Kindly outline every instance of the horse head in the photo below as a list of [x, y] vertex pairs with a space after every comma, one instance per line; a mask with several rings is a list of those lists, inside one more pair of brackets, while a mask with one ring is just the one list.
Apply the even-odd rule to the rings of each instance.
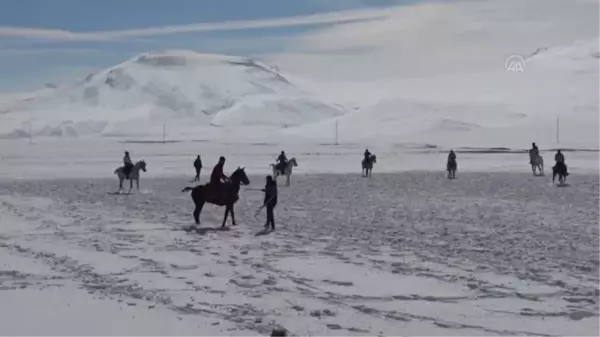
[[146, 172], [146, 164], [144, 160], [142, 160], [137, 163], [140, 169], [144, 172]]
[[288, 165], [289, 164], [294, 167], [297, 167], [298, 165], [296, 160], [295, 157], [293, 157], [288, 161]]
[[245, 172], [245, 168], [243, 167], [238, 167], [231, 175], [231, 179], [235, 184], [239, 184], [248, 185], [250, 184], [249, 178]]
[[375, 163], [376, 163], [376, 155], [372, 155], [371, 158], [372, 158], [372, 162]]

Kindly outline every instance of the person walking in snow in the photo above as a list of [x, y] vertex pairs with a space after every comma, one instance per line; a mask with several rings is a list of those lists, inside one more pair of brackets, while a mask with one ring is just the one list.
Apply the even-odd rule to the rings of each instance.
[[196, 177], [195, 175], [194, 181], [199, 181], [200, 179], [200, 174], [202, 167], [202, 162], [199, 154], [197, 157], [193, 164], [196, 172]]
[[271, 230], [275, 230], [274, 211], [275, 206], [276, 208], [277, 202], [277, 186], [276, 182], [271, 175], [266, 177], [266, 181], [265, 188], [261, 190], [265, 193], [263, 205], [266, 208], [267, 218], [265, 225], [265, 229], [271, 228]]

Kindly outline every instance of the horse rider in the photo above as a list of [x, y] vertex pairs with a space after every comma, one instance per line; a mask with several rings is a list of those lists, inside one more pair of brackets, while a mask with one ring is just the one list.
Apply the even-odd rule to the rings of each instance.
[[193, 164], [196, 172], [196, 175], [194, 179], [194, 181], [199, 181], [200, 179], [200, 174], [202, 167], [202, 162], [199, 154]]
[[221, 156], [218, 162], [213, 169], [213, 170], [211, 174], [209, 185], [214, 188], [217, 189], [222, 184], [221, 181], [222, 180], [227, 183], [230, 179], [224, 174], [223, 170], [225, 162], [225, 157]]
[[531, 151], [534, 151], [536, 155], [539, 155], [539, 150], [535, 142], [533, 142], [532, 145]]
[[284, 173], [284, 170], [287, 164], [287, 158], [284, 151], [281, 151], [281, 152], [277, 159], [277, 170], [283, 173]]
[[562, 150], [557, 150], [557, 151], [554, 157], [556, 164], [556, 165], [560, 164], [564, 165], [565, 169], [565, 173], [567, 168], [567, 167], [565, 163], [565, 159], [564, 154], [560, 151]]
[[451, 149], [448, 155], [448, 163], [453, 162], [457, 161], [456, 160], [456, 155], [454, 151], [452, 150]]
[[125, 151], [123, 159], [124, 165], [124, 174], [125, 174], [127, 179], [131, 178], [130, 177], [130, 175], [134, 165], [133, 164], [128, 151]]
[[[532, 147], [529, 151], [530, 155], [530, 158], [533, 154], [536, 157], [540, 156], [539, 155], [539, 150], [535, 142], [532, 143]], [[531, 162], [530, 160], [530, 164], [534, 164]]]
[[366, 164], [369, 160], [372, 154], [370, 153], [368, 149], [365, 149], [364, 156], [364, 160]]
[[564, 164], [565, 160], [565, 158], [561, 151], [562, 150], [557, 150], [557, 153], [556, 153], [554, 158], [556, 163], [560, 163]]

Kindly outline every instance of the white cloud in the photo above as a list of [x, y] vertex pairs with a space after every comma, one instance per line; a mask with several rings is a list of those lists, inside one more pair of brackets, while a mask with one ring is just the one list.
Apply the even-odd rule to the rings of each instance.
[[343, 24], [325, 28], [290, 40], [288, 52], [267, 56], [266, 60], [292, 72], [300, 72], [321, 79], [366, 80], [434, 76], [446, 73], [475, 73], [494, 70], [503, 71], [505, 57], [514, 54], [527, 54], [541, 47], [568, 44], [578, 40], [588, 40], [598, 36], [598, 0], [464, 0], [426, 3], [380, 10], [383, 16], [377, 20]]
[[219, 31], [297, 26], [306, 25], [343, 23], [359, 20], [368, 20], [384, 17], [385, 13], [379, 10], [356, 10], [352, 11], [343, 11], [285, 18], [239, 21], [230, 21], [214, 23], [202, 23], [186, 25], [168, 26], [123, 30], [87, 32], [77, 32], [64, 30], [14, 27], [0, 27], [0, 37], [14, 37], [66, 41], [106, 41], [133, 38], [206, 31]]

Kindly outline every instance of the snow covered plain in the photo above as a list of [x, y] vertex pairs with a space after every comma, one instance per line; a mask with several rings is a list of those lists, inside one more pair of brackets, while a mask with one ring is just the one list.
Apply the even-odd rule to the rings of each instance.
[[[190, 234], [181, 229], [192, 223], [190, 194], [179, 191], [190, 182], [188, 177], [142, 178], [142, 192], [129, 195], [107, 195], [114, 190], [115, 179], [3, 180], [0, 184], [0, 280], [3, 322], [0, 332], [6, 334], [174, 334], [267, 335], [274, 326], [282, 325], [295, 335], [598, 335], [598, 174], [574, 174], [565, 188], [552, 187], [548, 177], [533, 177], [525, 166], [524, 172], [462, 173], [452, 182], [437, 172], [378, 173], [368, 180], [356, 174], [315, 174], [294, 176], [292, 188], [280, 187], [276, 232], [261, 236], [262, 215], [256, 220], [253, 215], [261, 200], [260, 192], [243, 189], [236, 211], [238, 226], [219, 231], [223, 210], [210, 205], [203, 209], [201, 232]], [[264, 176], [252, 176], [250, 188], [261, 187]], [[24, 326], [22, 316], [33, 317]]]

